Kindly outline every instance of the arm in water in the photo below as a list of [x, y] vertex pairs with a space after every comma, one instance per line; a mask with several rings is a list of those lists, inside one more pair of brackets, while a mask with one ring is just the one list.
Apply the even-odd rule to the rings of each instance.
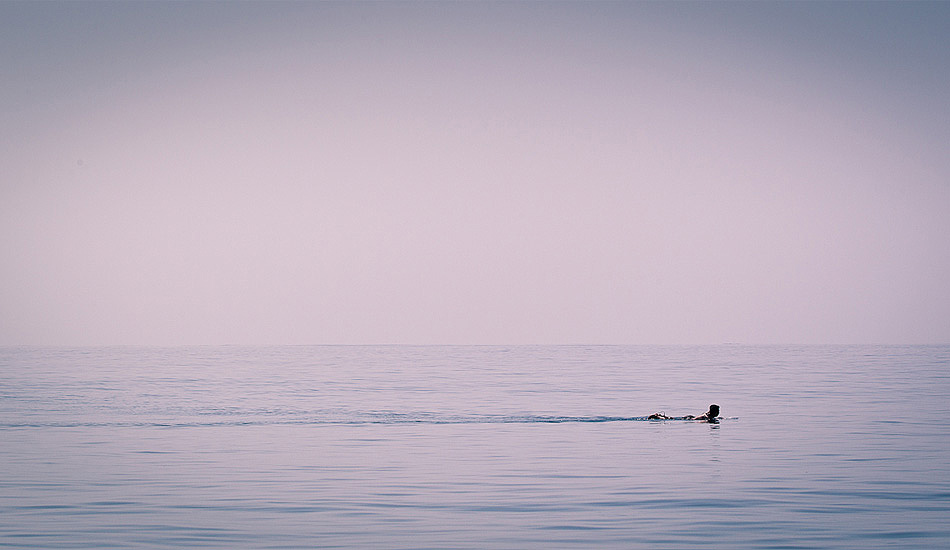
[[671, 417], [662, 412], [655, 413], [648, 416], [648, 420], [692, 420], [717, 423], [720, 412], [720, 407], [716, 404], [711, 404], [708, 411], [698, 416], [690, 415], [679, 417]]

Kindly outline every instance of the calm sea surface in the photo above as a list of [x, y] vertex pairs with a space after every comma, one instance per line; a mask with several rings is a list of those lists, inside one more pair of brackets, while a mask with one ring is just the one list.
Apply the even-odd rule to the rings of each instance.
[[[950, 548], [950, 346], [749, 347], [523, 346], [369, 346], [227, 347], [0, 348], [0, 547], [33, 548], [657, 549]], [[721, 424], [644, 420], [649, 413], [699, 414], [714, 402], [723, 406]]]

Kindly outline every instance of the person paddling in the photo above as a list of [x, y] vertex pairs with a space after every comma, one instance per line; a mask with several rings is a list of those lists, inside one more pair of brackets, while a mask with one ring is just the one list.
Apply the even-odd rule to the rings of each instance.
[[710, 422], [717, 422], [720, 412], [720, 407], [716, 404], [711, 404], [706, 412], [698, 416], [692, 415], [688, 415], [681, 417], [674, 417], [668, 416], [661, 412], [655, 413], [648, 416], [648, 419], [653, 420], [692, 420]]

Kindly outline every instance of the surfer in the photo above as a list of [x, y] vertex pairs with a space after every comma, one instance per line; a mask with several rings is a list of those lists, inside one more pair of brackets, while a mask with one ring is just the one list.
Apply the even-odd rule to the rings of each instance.
[[658, 412], [648, 416], [648, 420], [692, 420], [708, 422], [717, 422], [720, 412], [720, 407], [716, 404], [711, 404], [706, 412], [698, 416], [692, 415], [688, 415], [681, 417], [673, 417], [665, 415], [663, 412]]

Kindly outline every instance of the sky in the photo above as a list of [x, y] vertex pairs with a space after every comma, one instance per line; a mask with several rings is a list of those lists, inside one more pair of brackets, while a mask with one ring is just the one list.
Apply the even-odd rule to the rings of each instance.
[[950, 2], [766, 2], [762, 3], [624, 2], [1, 2], [0, 13], [0, 344], [484, 344], [949, 343], [950, 330]]

